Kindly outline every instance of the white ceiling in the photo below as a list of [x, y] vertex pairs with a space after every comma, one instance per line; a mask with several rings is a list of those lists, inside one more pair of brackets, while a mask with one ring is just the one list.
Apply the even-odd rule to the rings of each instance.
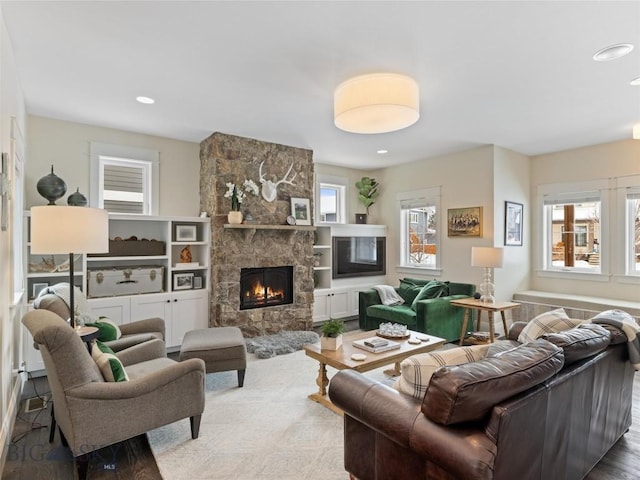
[[[633, 125], [640, 122], [640, 87], [630, 87], [629, 82], [640, 75], [640, 1], [438, 2], [359, 1], [349, 2], [221, 2], [205, 1], [125, 2], [1, 1], [2, 10], [13, 46], [29, 114], [197, 142], [216, 131], [312, 149], [317, 162], [370, 169], [427, 158], [492, 143], [531, 155], [630, 138]], [[377, 135], [361, 135], [342, 132], [332, 124], [333, 89], [350, 76], [380, 71], [398, 72], [414, 77], [421, 87], [421, 120], [403, 131]], [[620, 42], [634, 43], [634, 52], [617, 61], [593, 62], [592, 55], [597, 49]], [[148, 107], [133, 100], [138, 94], [153, 97], [157, 103]], [[385, 155], [375, 154], [381, 147], [390, 151]]]

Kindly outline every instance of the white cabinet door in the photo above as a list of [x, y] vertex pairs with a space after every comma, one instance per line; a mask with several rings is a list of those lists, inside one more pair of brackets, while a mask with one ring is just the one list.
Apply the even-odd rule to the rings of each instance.
[[171, 294], [171, 333], [167, 335], [167, 347], [177, 346], [181, 345], [185, 333], [190, 330], [208, 328], [207, 301], [207, 292], [204, 290], [194, 290]]
[[339, 291], [333, 292], [330, 296], [330, 301], [331, 309], [330, 313], [332, 318], [342, 318], [346, 317], [350, 315], [350, 291]]
[[327, 321], [330, 317], [330, 293], [321, 293], [317, 291], [314, 294], [313, 322]]
[[117, 324], [129, 323], [131, 320], [131, 303], [129, 297], [125, 297], [121, 298], [117, 297], [111, 297], [107, 298], [102, 298], [88, 299], [88, 303], [94, 315], [98, 317], [103, 316], [108, 318]]
[[159, 317], [165, 320], [166, 335], [165, 342], [167, 347], [175, 347], [181, 345], [184, 334], [188, 331], [208, 327], [207, 302], [207, 291], [203, 289], [153, 295], [142, 295], [131, 298], [131, 313], [133, 319], [141, 319], [153, 317]]

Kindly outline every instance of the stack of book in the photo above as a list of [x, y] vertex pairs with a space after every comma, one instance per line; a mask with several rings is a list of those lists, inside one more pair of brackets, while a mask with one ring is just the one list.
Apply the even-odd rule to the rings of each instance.
[[400, 347], [400, 343], [378, 337], [374, 337], [366, 339], [353, 341], [353, 345], [356, 347], [373, 353], [378, 353], [394, 349]]

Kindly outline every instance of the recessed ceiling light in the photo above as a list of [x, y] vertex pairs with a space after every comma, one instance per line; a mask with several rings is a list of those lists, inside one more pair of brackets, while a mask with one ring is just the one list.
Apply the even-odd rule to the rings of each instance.
[[592, 56], [595, 61], [605, 61], [617, 59], [629, 53], [633, 50], [634, 46], [628, 43], [619, 43], [621, 44], [612, 45], [602, 49], [597, 52]]
[[154, 104], [155, 102], [155, 100], [149, 97], [143, 96], [140, 96], [136, 97], [136, 99], [139, 103], [148, 104]]
[[380, 154], [384, 154], [388, 153], [388, 150], [384, 149], [381, 149], [377, 150], [377, 153]]
[[632, 86], [640, 86], [640, 77], [638, 77], [634, 79], [630, 82], [631, 87]]

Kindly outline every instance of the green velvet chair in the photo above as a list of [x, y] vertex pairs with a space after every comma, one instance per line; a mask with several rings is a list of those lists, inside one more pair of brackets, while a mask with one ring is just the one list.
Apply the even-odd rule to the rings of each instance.
[[387, 322], [404, 324], [412, 330], [443, 338], [449, 341], [459, 341], [464, 313], [464, 308], [452, 306], [449, 302], [454, 299], [473, 297], [477, 287], [473, 284], [445, 282], [448, 287], [440, 292], [438, 297], [422, 299], [412, 304], [419, 291], [432, 280], [404, 278], [400, 282], [400, 286], [394, 289], [404, 299], [404, 304], [391, 306], [382, 304], [378, 292], [372, 289], [359, 292], [359, 327], [364, 330], [373, 330], [378, 328], [381, 323]]

